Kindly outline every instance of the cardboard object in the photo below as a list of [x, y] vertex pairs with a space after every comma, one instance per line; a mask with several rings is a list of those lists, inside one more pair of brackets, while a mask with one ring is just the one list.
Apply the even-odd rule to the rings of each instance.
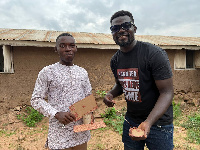
[[91, 113], [89, 113], [84, 115], [83, 116], [83, 124], [90, 124], [92, 122], [93, 118]]
[[80, 132], [84, 131], [97, 129], [100, 128], [106, 127], [105, 123], [102, 121], [98, 122], [96, 122], [92, 124], [86, 124], [78, 125], [74, 126], [74, 130], [73, 128], [74, 132]]
[[136, 128], [131, 128], [129, 132], [130, 132], [130, 134], [134, 137], [143, 137], [144, 135], [144, 131], [140, 129]]
[[76, 118], [76, 121], [82, 118], [83, 116], [84, 115], [97, 109], [98, 107], [94, 97], [92, 93], [91, 95], [75, 103], [69, 107], [70, 110], [72, 114], [74, 114]]

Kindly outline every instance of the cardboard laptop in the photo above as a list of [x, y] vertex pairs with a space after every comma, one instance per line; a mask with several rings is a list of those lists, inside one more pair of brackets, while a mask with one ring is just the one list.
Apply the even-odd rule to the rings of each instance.
[[[98, 108], [97, 104], [95, 100], [95, 98], [92, 94], [88, 96], [80, 101], [77, 102], [70, 106], [69, 108], [71, 112], [71, 113], [75, 115], [76, 119], [77, 120], [81, 119], [83, 116], [91, 112], [92, 112]], [[92, 130], [104, 127], [106, 127], [105, 123], [102, 121], [100, 122], [96, 122], [92, 124], [86, 124], [78, 125], [74, 126], [74, 132], [80, 132], [88, 130]]]
[[83, 116], [84, 115], [93, 111], [97, 109], [98, 107], [94, 97], [92, 93], [91, 95], [88, 96], [80, 101], [79, 101], [75, 103], [69, 107], [71, 113], [75, 115], [76, 119], [76, 121], [82, 118]]

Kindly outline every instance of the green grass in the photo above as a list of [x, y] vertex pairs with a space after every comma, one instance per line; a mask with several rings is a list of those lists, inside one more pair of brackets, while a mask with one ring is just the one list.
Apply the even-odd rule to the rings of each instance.
[[188, 117], [187, 121], [181, 125], [183, 127], [187, 129], [187, 139], [188, 141], [193, 143], [193, 142], [197, 144], [200, 144], [200, 135], [199, 137], [200, 133], [200, 108], [198, 111], [194, 113], [189, 116]]
[[174, 101], [172, 102], [173, 106], [173, 113], [174, 121], [174, 125], [180, 126], [180, 121], [182, 118], [182, 111], [180, 105], [180, 103], [177, 103], [177, 105]]
[[183, 113], [180, 106], [180, 103], [178, 103], [176, 104], [173, 100], [173, 109], [174, 121], [174, 125], [184, 127], [187, 131], [187, 136], [186, 140], [192, 143], [200, 144], [200, 135], [199, 137], [200, 133], [200, 108], [196, 113], [192, 112], [187, 116], [183, 115]]
[[31, 107], [27, 107], [26, 110], [26, 114], [21, 115], [17, 115], [17, 118], [23, 121], [27, 126], [31, 127], [35, 127], [37, 123], [41, 121], [44, 117], [44, 116], [33, 108]]
[[6, 132], [4, 129], [0, 129], [0, 136], [1, 136], [7, 133]]
[[106, 149], [105, 148], [105, 146], [103, 144], [99, 143], [96, 144], [97, 149], [102, 150]]
[[4, 136], [2, 135], [8, 136], [8, 137], [16, 134], [16, 130], [14, 131], [7, 130], [3, 129], [2, 131], [0, 128], [0, 136]]

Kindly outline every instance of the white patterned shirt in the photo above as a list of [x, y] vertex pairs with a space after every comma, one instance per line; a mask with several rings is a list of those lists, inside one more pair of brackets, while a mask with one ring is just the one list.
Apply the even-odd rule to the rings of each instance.
[[[31, 102], [32, 107], [44, 115], [44, 116], [49, 117], [48, 147], [51, 149], [63, 149], [76, 146], [82, 144], [86, 142], [90, 139], [90, 132], [88, 131], [76, 133], [72, 130], [74, 125], [78, 125], [83, 123], [82, 119], [75, 122], [68, 123], [63, 129], [63, 125], [54, 117], [57, 112], [69, 112], [69, 106], [77, 102], [91, 94], [92, 88], [89, 80], [87, 71], [83, 68], [76, 65], [70, 66], [63, 65], [58, 62], [57, 63], [44, 67], [39, 73], [36, 82], [34, 90], [32, 95]], [[47, 97], [48, 98], [48, 102], [44, 99]]]

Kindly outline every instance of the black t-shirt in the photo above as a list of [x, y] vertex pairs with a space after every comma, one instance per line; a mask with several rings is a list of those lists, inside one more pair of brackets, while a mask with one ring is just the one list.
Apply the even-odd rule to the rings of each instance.
[[[162, 49], [152, 44], [139, 41], [137, 43], [133, 49], [129, 52], [125, 53], [119, 50], [114, 54], [111, 60], [111, 69], [114, 75], [119, 81], [123, 89], [124, 94], [127, 102], [127, 115], [131, 117], [136, 123], [140, 123], [144, 121], [147, 117], [153, 108], [159, 96], [159, 92], [155, 84], [155, 80], [162, 80], [167, 79], [172, 77], [172, 73], [168, 57], [166, 52]], [[166, 113], [154, 124], [159, 125], [164, 125], [171, 124], [173, 120], [173, 109], [171, 104]]]

